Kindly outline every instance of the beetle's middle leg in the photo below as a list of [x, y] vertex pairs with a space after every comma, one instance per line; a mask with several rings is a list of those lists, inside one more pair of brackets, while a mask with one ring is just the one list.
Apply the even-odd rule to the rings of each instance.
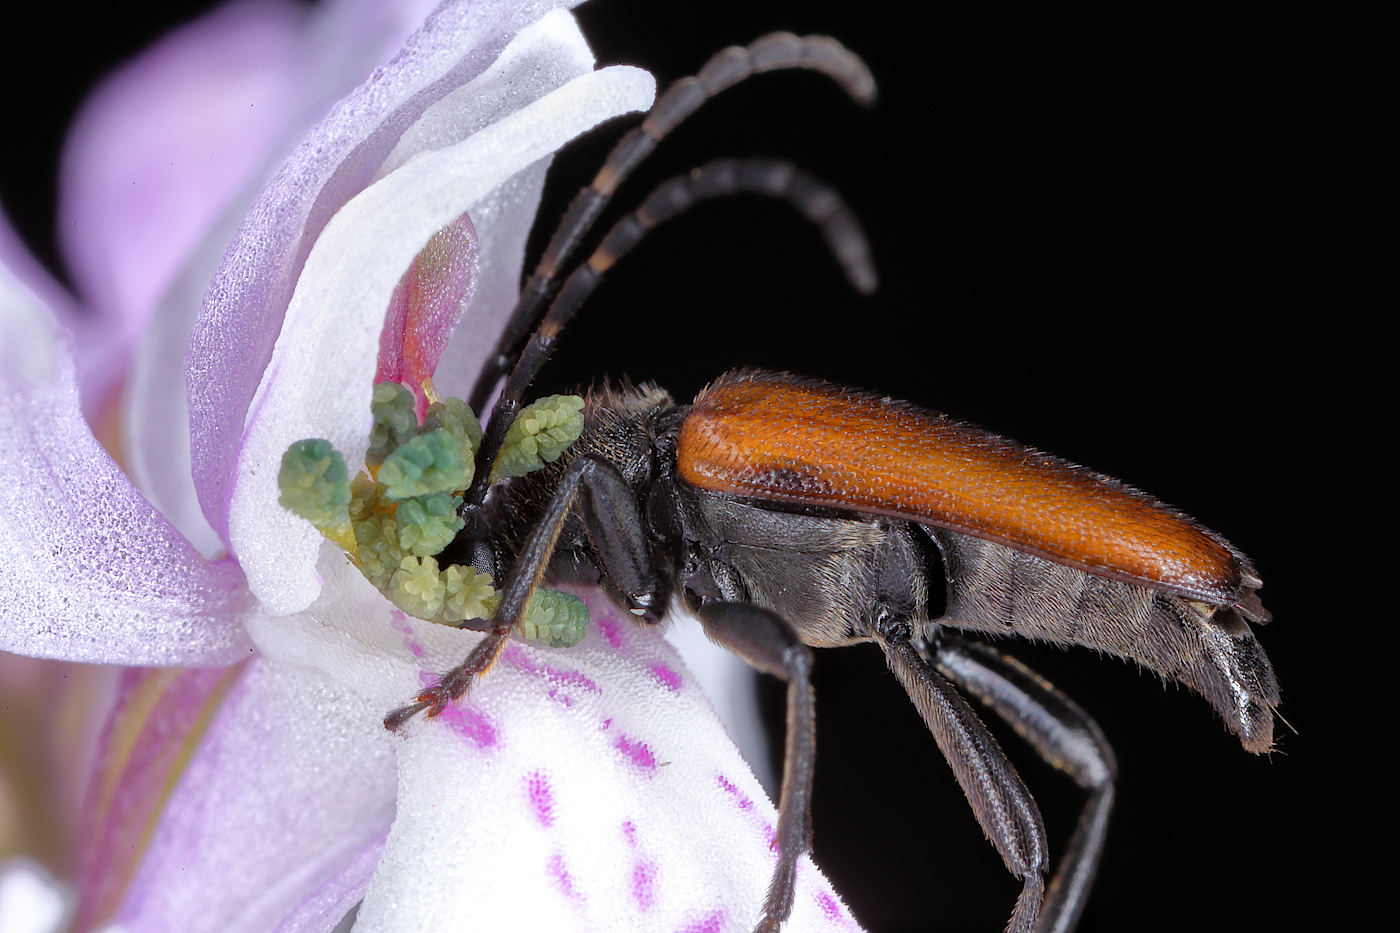
[[540, 587], [567, 519], [576, 507], [580, 507], [592, 546], [604, 578], [613, 592], [625, 599], [634, 615], [655, 623], [664, 613], [668, 594], [656, 569], [633, 491], [616, 467], [605, 461], [588, 457], [578, 457], [569, 464], [558, 486], [511, 568], [500, 602], [484, 638], [472, 650], [464, 662], [443, 675], [412, 704], [393, 710], [383, 722], [393, 732], [422, 710], [431, 718], [466, 693], [475, 678], [489, 670], [499, 657], [513, 628], [523, 619], [531, 596]]
[[696, 613], [709, 637], [760, 671], [779, 677], [788, 683], [786, 738], [777, 832], [780, 855], [764, 903], [764, 914], [754, 933], [775, 933], [791, 911], [794, 899], [796, 862], [811, 844], [810, 809], [815, 759], [815, 715], [811, 674], [813, 661], [811, 652], [788, 623], [772, 611], [745, 603], [712, 602], [701, 605]]

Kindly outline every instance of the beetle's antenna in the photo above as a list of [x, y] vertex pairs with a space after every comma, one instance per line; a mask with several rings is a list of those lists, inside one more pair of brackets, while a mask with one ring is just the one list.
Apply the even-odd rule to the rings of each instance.
[[513, 368], [524, 348], [527, 335], [535, 329], [556, 274], [563, 267], [622, 181], [656, 147], [657, 143], [709, 98], [753, 75], [778, 69], [805, 68], [822, 72], [837, 82], [854, 100], [864, 106], [873, 105], [877, 94], [874, 79], [864, 62], [834, 39], [823, 36], [799, 37], [784, 31], [762, 37], [747, 47], [732, 46], [717, 53], [693, 76], [677, 80], [659, 97], [641, 125], [628, 132], [613, 149], [591, 185], [582, 189], [568, 208], [531, 278], [525, 285], [497, 345], [478, 378], [468, 401], [473, 410], [481, 413], [500, 379]]
[[517, 413], [524, 393], [552, 352], [559, 333], [598, 284], [603, 274], [653, 229], [701, 200], [749, 192], [786, 199], [819, 228], [853, 286], [865, 294], [873, 293], [877, 280], [867, 241], [856, 218], [834, 189], [783, 159], [719, 159], [658, 185], [637, 210], [616, 222], [587, 261], [579, 265], [564, 282], [543, 320], [519, 355], [490, 417], [484, 438], [478, 450], [475, 479], [464, 500], [470, 506], [484, 501], [488, 478], [506, 432]]

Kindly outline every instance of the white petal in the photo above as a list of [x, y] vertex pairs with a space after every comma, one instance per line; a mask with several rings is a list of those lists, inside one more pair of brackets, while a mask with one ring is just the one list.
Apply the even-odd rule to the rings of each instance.
[[[356, 922], [356, 933], [402, 933], [451, 929], [608, 930], [753, 929], [776, 858], [770, 847], [777, 814], [726, 735], [705, 697], [655, 628], [624, 619], [600, 599], [593, 599], [590, 633], [578, 647], [553, 652], [510, 645], [501, 662], [462, 703], [437, 719], [410, 722], [399, 755], [400, 791], [397, 820]], [[799, 863], [796, 905], [785, 931], [857, 929], [855, 922], [809, 859]]]
[[45, 868], [25, 858], [15, 857], [0, 863], [0, 930], [4, 933], [57, 933], [65, 928], [71, 918], [73, 897], [70, 889], [53, 878]]
[[[511, 642], [497, 667], [439, 719], [411, 721], [399, 746], [400, 803], [388, 844], [357, 921], [357, 930], [390, 931], [457, 929], [680, 929], [720, 916], [716, 929], [752, 929], [775, 861], [770, 845], [777, 814], [729, 739], [701, 690], [657, 629], [621, 616], [603, 597], [585, 592], [592, 615], [588, 636], [575, 648], [555, 651]], [[402, 616], [328, 543], [317, 566], [327, 583], [309, 610], [284, 618], [255, 613], [248, 626], [261, 651], [281, 667], [311, 666], [363, 696], [380, 715], [410, 700], [435, 675], [461, 662], [480, 635]], [[799, 866], [798, 902], [788, 929], [857, 929], [854, 921], [809, 859]]]
[[779, 787], [771, 759], [767, 733], [760, 715], [756, 672], [737, 656], [709, 640], [697, 620], [687, 618], [668, 627], [664, 635], [709, 698], [729, 735], [771, 798], [776, 799]]
[[583, 76], [448, 149], [425, 153], [352, 199], [331, 220], [308, 258], [269, 365], [255, 400], [239, 458], [229, 508], [229, 538], [257, 596], [272, 612], [294, 612], [312, 604], [321, 586], [314, 569], [319, 535], [277, 504], [276, 474], [288, 444], [307, 437], [324, 437], [345, 455], [353, 471], [362, 460], [368, 436], [370, 395], [383, 317], [398, 279], [435, 231], [488, 196], [499, 185], [587, 129], [617, 114], [650, 106], [655, 84], [646, 71], [617, 65]]

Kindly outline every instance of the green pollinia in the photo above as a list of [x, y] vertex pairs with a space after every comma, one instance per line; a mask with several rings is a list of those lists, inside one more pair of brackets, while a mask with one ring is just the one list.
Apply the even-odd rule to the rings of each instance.
[[[375, 385], [371, 405], [373, 419], [365, 470], [350, 479], [344, 457], [323, 439], [295, 441], [284, 454], [279, 475], [280, 505], [309, 522], [340, 547], [366, 578], [402, 611], [418, 618], [456, 627], [469, 620], [489, 618], [501, 600], [491, 576], [469, 565], [440, 566], [436, 558], [464, 526], [457, 510], [473, 478], [476, 454], [482, 438], [481, 422], [460, 398], [432, 401], [421, 424], [415, 414], [415, 395], [401, 384], [385, 382]], [[555, 461], [581, 434], [583, 400], [577, 396], [548, 396], [523, 408], [508, 430], [489, 481], [524, 475]], [[522, 637], [552, 647], [570, 647], [582, 640], [588, 620], [588, 609], [576, 596], [560, 591], [542, 588], [533, 595], [517, 631]]]

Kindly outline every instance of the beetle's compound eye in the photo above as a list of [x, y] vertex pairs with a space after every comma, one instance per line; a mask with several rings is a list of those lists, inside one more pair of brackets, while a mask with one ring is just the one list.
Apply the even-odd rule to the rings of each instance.
[[[491, 576], [470, 565], [440, 566], [437, 558], [465, 525], [457, 511], [473, 478], [476, 453], [482, 438], [480, 422], [462, 399], [448, 398], [430, 405], [421, 425], [414, 411], [415, 395], [398, 383], [376, 384], [371, 401], [372, 426], [365, 469], [350, 479], [343, 456], [322, 438], [294, 442], [285, 453], [278, 479], [281, 506], [310, 522], [344, 551], [350, 560], [397, 608], [414, 617], [453, 626], [491, 616], [501, 599]], [[492, 477], [521, 476], [557, 459], [581, 433], [583, 400], [577, 396], [554, 396], [525, 407], [511, 427]], [[572, 646], [582, 639], [588, 618], [586, 606], [575, 597], [554, 590], [541, 590], [531, 599], [520, 627], [521, 636], [551, 646]]]

